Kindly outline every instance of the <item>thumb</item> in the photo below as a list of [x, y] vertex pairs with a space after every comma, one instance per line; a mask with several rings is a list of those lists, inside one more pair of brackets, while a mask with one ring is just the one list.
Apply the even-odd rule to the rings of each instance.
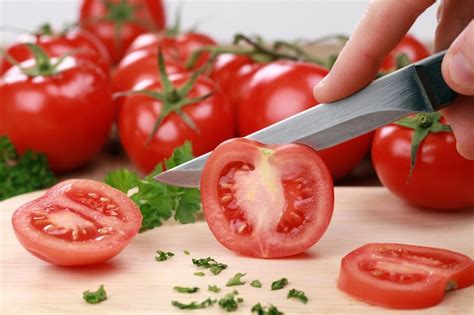
[[460, 94], [467, 95], [474, 95], [474, 20], [473, 19], [463, 31], [455, 40], [451, 45], [447, 52], [442, 65], [442, 70], [443, 76], [449, 86], [454, 90]]

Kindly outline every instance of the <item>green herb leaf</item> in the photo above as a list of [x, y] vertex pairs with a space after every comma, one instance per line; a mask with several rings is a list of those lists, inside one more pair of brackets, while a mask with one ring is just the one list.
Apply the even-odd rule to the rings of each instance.
[[221, 289], [215, 285], [208, 285], [208, 291], [212, 292], [217, 293], [221, 291]]
[[198, 287], [187, 287], [175, 286], [173, 289], [178, 292], [181, 293], [194, 293], [200, 290], [199, 289]]
[[244, 302], [242, 298], [237, 299], [235, 298], [238, 293], [238, 292], [234, 290], [233, 292], [227, 294], [218, 301], [219, 306], [224, 309], [228, 312], [231, 312], [237, 310], [239, 301], [240, 299], [240, 302]]
[[[143, 217], [140, 233], [162, 225], [162, 222], [167, 220], [174, 216], [177, 221], [183, 224], [191, 223], [195, 222], [195, 215], [200, 209], [200, 194], [198, 189], [177, 187], [157, 182], [152, 178], [156, 175], [162, 172], [163, 168], [159, 163], [149, 175], [142, 179], [135, 173], [126, 169], [109, 172], [105, 178], [105, 182], [111, 186], [125, 192], [130, 192], [130, 190], [136, 188], [137, 191], [129, 196], [139, 207]], [[192, 151], [190, 142], [186, 142], [183, 146], [176, 148], [170, 158], [164, 161], [167, 168], [172, 168], [189, 160], [192, 159]]]
[[83, 298], [87, 303], [92, 304], [96, 304], [101, 302], [107, 299], [107, 295], [103, 285], [99, 285], [101, 286], [95, 291], [92, 291], [92, 292], [88, 290], [83, 292]]
[[270, 306], [268, 307], [261, 307], [263, 306], [259, 303], [255, 305], [254, 305], [251, 310], [252, 313], [257, 313], [257, 315], [284, 315], [284, 313], [279, 311], [276, 307], [270, 304]]
[[250, 286], [257, 288], [261, 288], [262, 287], [262, 283], [258, 280], [253, 280], [250, 284]]
[[241, 281], [241, 278], [247, 274], [245, 273], [237, 273], [231, 278], [230, 278], [226, 284], [226, 286], [235, 286], [242, 285], [246, 283], [245, 281]]
[[308, 299], [303, 291], [300, 291], [295, 289], [291, 289], [288, 293], [287, 296], [288, 300], [290, 298], [294, 298], [299, 299], [302, 303], [307, 304], [308, 300]]
[[199, 272], [195, 272], [194, 275], [201, 277], [205, 276], [205, 273], [201, 271]]
[[190, 252], [187, 250], [185, 250], [183, 251], [185, 255], [190, 255]]
[[208, 268], [211, 270], [209, 271], [215, 275], [218, 275], [220, 272], [228, 267], [226, 264], [220, 263], [218, 262], [214, 259], [210, 257], [206, 257], [208, 258], [193, 259], [195, 258], [192, 259], [193, 264], [199, 267]]
[[201, 302], [192, 301], [194, 302], [192, 302], [187, 304], [179, 302], [180, 301], [172, 301], [172, 305], [180, 309], [190, 309], [190, 310], [207, 308], [207, 307], [211, 306], [217, 302], [217, 300], [213, 300], [210, 298], [209, 298]]
[[45, 188], [49, 187], [58, 182], [49, 168], [45, 155], [30, 151], [26, 151], [23, 155], [19, 156], [9, 138], [5, 136], [0, 136], [0, 201], [17, 195]]
[[288, 283], [288, 279], [284, 278], [281, 278], [281, 279], [274, 281], [271, 285], [271, 290], [278, 290], [284, 288]]
[[158, 261], [163, 261], [167, 260], [172, 257], [174, 256], [174, 254], [170, 252], [166, 252], [159, 250], [157, 250], [155, 256], [155, 260]]

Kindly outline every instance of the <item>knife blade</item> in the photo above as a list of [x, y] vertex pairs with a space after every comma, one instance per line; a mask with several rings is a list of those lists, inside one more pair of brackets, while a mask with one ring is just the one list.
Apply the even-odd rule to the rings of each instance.
[[[445, 52], [441, 52], [429, 57], [376, 80], [358, 92], [345, 98], [332, 103], [320, 104], [249, 135], [246, 138], [268, 144], [287, 143], [300, 143], [308, 145], [317, 150], [325, 149], [351, 139], [406, 116], [414, 113], [425, 112], [434, 112], [450, 104], [456, 98], [456, 93], [450, 89], [444, 80], [441, 73], [441, 65]], [[210, 153], [208, 153], [157, 175], [154, 179], [167, 184], [185, 187], [199, 187], [200, 178], [202, 169]]]

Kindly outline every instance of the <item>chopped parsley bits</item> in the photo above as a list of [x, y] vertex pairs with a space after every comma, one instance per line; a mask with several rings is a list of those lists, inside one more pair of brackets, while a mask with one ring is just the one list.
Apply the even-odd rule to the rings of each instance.
[[226, 284], [226, 286], [235, 286], [242, 285], [246, 283], [245, 281], [241, 281], [241, 278], [247, 274], [245, 273], [237, 273], [231, 278], [230, 278]]
[[252, 313], [256, 313], [258, 315], [284, 315], [284, 313], [279, 311], [276, 307], [270, 304], [270, 306], [268, 307], [261, 307], [263, 306], [259, 303], [255, 305], [254, 305], [251, 310]]
[[244, 302], [242, 298], [235, 299], [237, 298], [235, 298], [238, 293], [238, 292], [234, 290], [233, 292], [227, 294], [218, 301], [219, 306], [228, 312], [235, 311], [238, 307], [238, 303]]
[[221, 291], [221, 289], [215, 285], [209, 285], [208, 287], [208, 291], [212, 292], [217, 293]]
[[103, 285], [102, 285], [95, 291], [90, 291], [88, 290], [83, 292], [83, 298], [87, 303], [92, 304], [96, 304], [101, 302], [107, 299], [107, 295]]
[[299, 299], [302, 303], [307, 304], [308, 300], [308, 299], [303, 291], [300, 291], [295, 289], [291, 289], [288, 293], [287, 297], [288, 299], [293, 298]]
[[193, 259], [195, 258], [192, 259], [193, 264], [199, 267], [201, 267], [210, 269], [210, 272], [214, 274], [214, 275], [218, 275], [221, 271], [227, 268], [227, 265], [222, 263], [217, 262], [216, 260], [210, 257], [206, 257], [208, 258]]
[[183, 251], [185, 255], [190, 255], [190, 252], [187, 250], [185, 250]]
[[253, 280], [250, 284], [250, 286], [257, 288], [261, 288], [262, 287], [262, 283], [258, 280]]
[[166, 252], [159, 250], [157, 250], [155, 256], [155, 260], [158, 261], [165, 261], [174, 256], [174, 254], [170, 252]]
[[202, 309], [211, 306], [217, 302], [217, 301], [218, 300], [209, 298], [201, 302], [192, 301], [194, 302], [192, 302], [187, 304], [179, 302], [180, 301], [172, 301], [172, 305], [180, 309], [187, 309], [191, 310], [198, 309]]
[[187, 287], [175, 286], [173, 289], [178, 292], [181, 293], [194, 293], [200, 290], [199, 289], [198, 287]]
[[203, 272], [195, 272], [194, 275], [197, 276], [201, 277], [205, 276], [205, 273]]
[[271, 290], [278, 290], [284, 288], [288, 283], [288, 279], [284, 278], [281, 278], [281, 279], [274, 281], [271, 285]]

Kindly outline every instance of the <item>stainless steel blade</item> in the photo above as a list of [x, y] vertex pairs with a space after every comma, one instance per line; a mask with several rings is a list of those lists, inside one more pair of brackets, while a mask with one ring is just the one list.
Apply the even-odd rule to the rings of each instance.
[[[336, 102], [318, 105], [245, 137], [268, 144], [287, 143], [295, 142], [305, 144], [319, 150], [332, 146], [351, 139], [410, 114], [418, 112], [432, 112], [452, 101], [455, 95], [444, 82], [440, 83], [438, 78], [441, 78], [440, 67], [443, 55], [438, 54], [424, 61], [402, 69], [375, 81], [357, 93]], [[155, 176], [156, 180], [173, 185], [188, 187], [199, 187], [201, 171], [209, 155], [209, 153]]]

